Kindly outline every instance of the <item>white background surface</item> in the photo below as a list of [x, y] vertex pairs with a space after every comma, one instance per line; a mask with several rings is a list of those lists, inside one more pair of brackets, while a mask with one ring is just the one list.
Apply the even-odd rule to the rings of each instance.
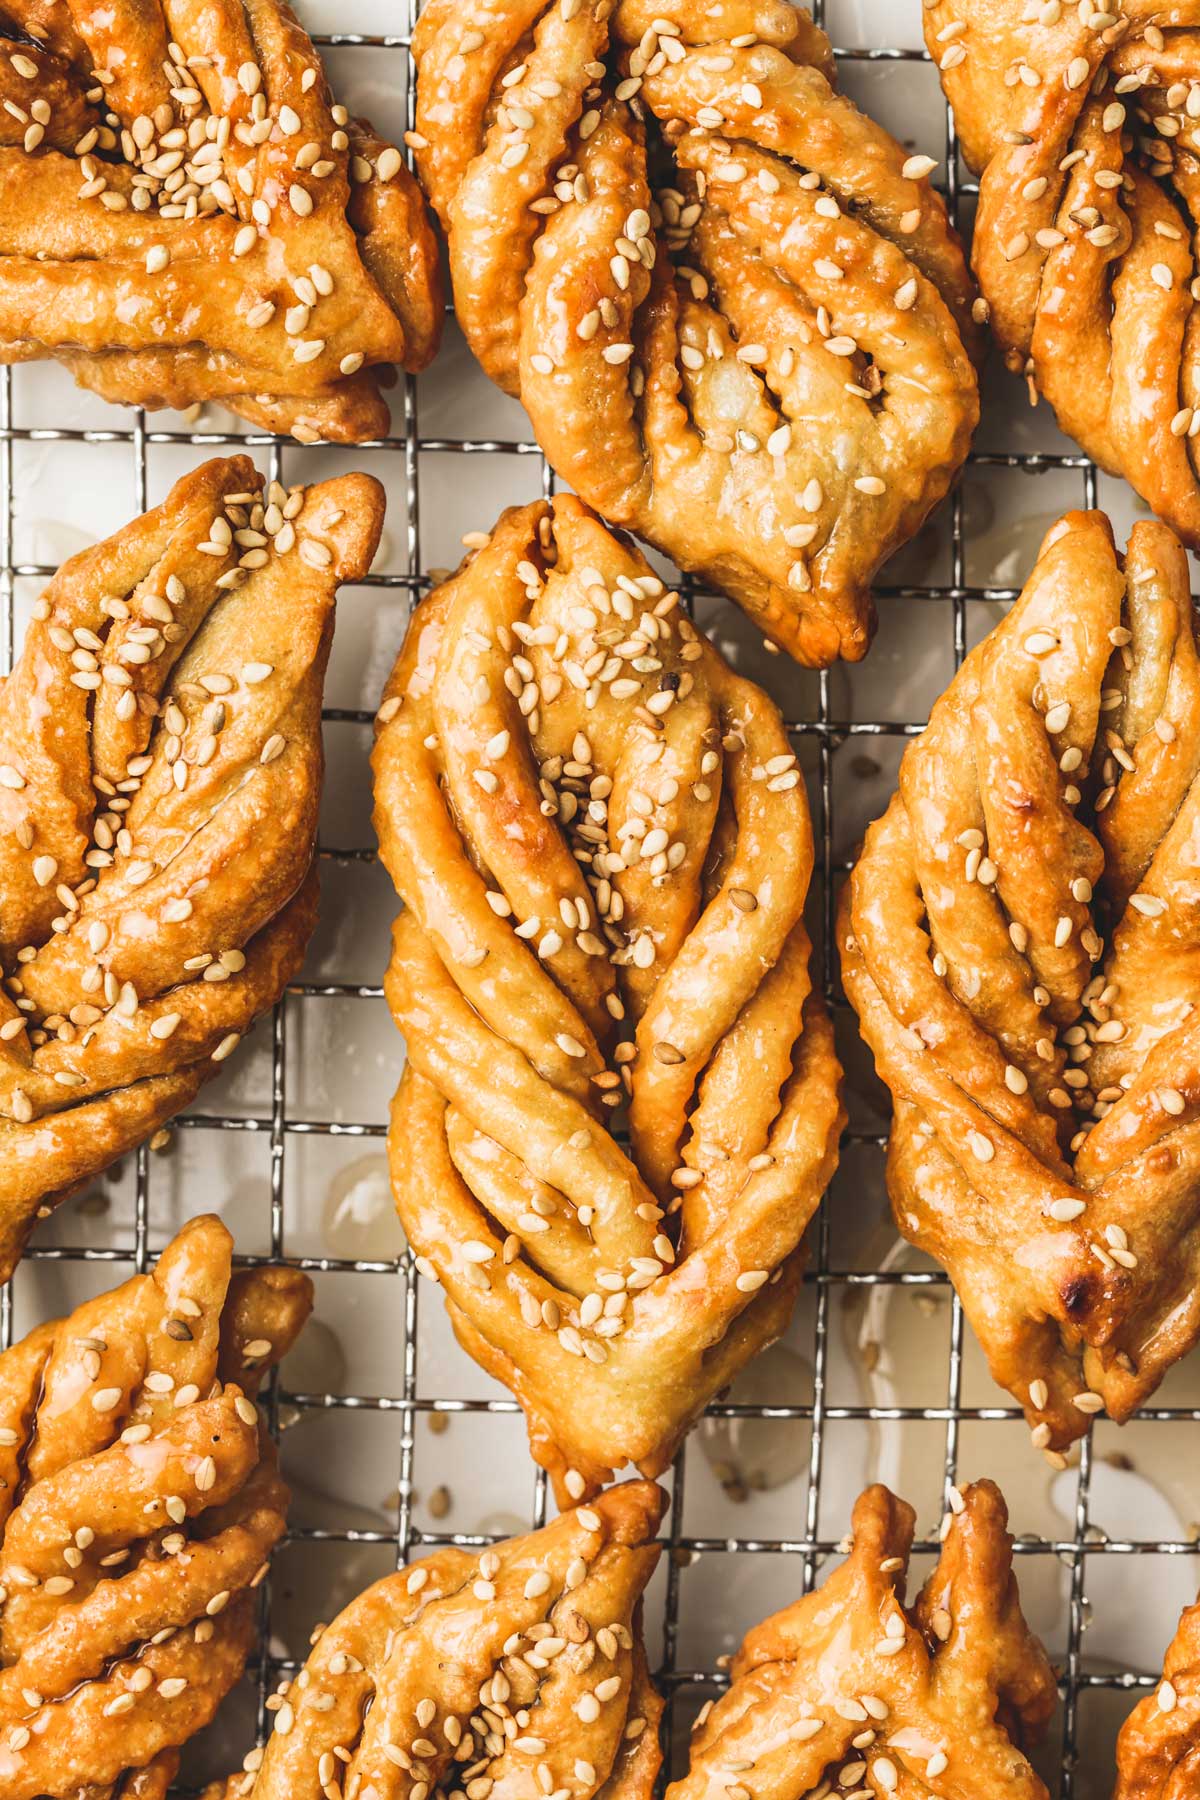
[[[394, 1534], [404, 1412], [385, 1404], [405, 1394], [404, 1283], [398, 1271], [317, 1273], [317, 1320], [284, 1372], [290, 1391], [384, 1398], [384, 1407], [285, 1407], [284, 1463], [296, 1489], [294, 1524], [335, 1534], [329, 1542], [294, 1541], [280, 1553], [272, 1586], [272, 1651], [302, 1657], [310, 1628], [395, 1563], [396, 1542], [354, 1542], [354, 1533]], [[403, 1053], [382, 999], [293, 995], [286, 1003], [287, 1068], [283, 1152], [284, 1249], [290, 1256], [388, 1260], [404, 1248], [387, 1189], [381, 1132]], [[390, 509], [375, 574], [425, 573], [457, 563], [462, 532], [490, 525], [501, 506], [540, 494], [544, 473], [522, 410], [487, 384], [451, 326], [440, 359], [417, 385], [419, 544], [412, 562], [400, 390], [394, 405], [395, 446], [358, 452], [283, 446], [283, 479], [305, 482], [361, 465], [386, 483]], [[801, 1590], [802, 1558], [718, 1547], [723, 1540], [795, 1540], [803, 1535], [809, 1482], [809, 1421], [706, 1421], [688, 1446], [680, 1534], [716, 1541], [679, 1573], [678, 1668], [707, 1669], [765, 1612]], [[123, 522], [206, 453], [185, 444], [146, 444], [147, 492], [138, 493], [135, 442], [37, 440], [39, 427], [131, 434], [138, 420], [80, 392], [51, 364], [12, 371], [13, 562], [46, 566]], [[945, 1287], [868, 1289], [829, 1281], [826, 1406], [947, 1408], [951, 1307]], [[417, 1531], [510, 1532], [530, 1520], [535, 1484], [520, 1417], [510, 1410], [453, 1416], [440, 1434], [416, 1410], [411, 1513]], [[1122, 1539], [1185, 1539], [1200, 1517], [1196, 1424], [1097, 1424], [1088, 1529]], [[198, 1210], [217, 1210], [250, 1254], [271, 1247], [270, 1132], [188, 1128], [150, 1164], [150, 1248]], [[918, 725], [954, 670], [954, 606], [944, 597], [882, 600], [879, 635], [866, 665], [828, 675], [828, 718]], [[836, 1541], [859, 1487], [879, 1476], [917, 1505], [920, 1531], [932, 1536], [940, 1513], [947, 1421], [825, 1420], [818, 1535]], [[1153, 1669], [1198, 1578], [1195, 1557], [1086, 1557], [1086, 1670]], [[1082, 472], [1053, 468], [1037, 474], [973, 463], [961, 483], [967, 588], [1017, 586], [1048, 523], [1085, 497]], [[321, 921], [302, 983], [379, 984], [395, 896], [376, 864], [326, 857]], [[1020, 1421], [967, 1420], [958, 1426], [958, 1471], [1000, 1479], [1017, 1533], [1074, 1539], [1077, 1469], [1057, 1477], [1033, 1454]], [[332, 708], [373, 710], [402, 636], [409, 590], [369, 586], [343, 591], [326, 700]], [[879, 1147], [850, 1143], [828, 1202], [830, 1271], [929, 1267], [897, 1239], [886, 1212]], [[850, 60], [843, 85], [913, 149], [946, 160], [945, 119], [934, 70], [925, 62]], [[888, 796], [904, 737], [895, 734], [844, 740], [830, 759], [834, 857], [842, 863]], [[329, 723], [324, 848], [359, 851], [371, 846], [367, 724]], [[40, 1229], [39, 1246], [130, 1247], [136, 1230], [133, 1158]], [[405, 125], [406, 51], [346, 46], [325, 53], [341, 99], [397, 137]], [[419, 1296], [414, 1399], [506, 1400], [455, 1346], [434, 1290]], [[742, 1376], [734, 1400], [812, 1407], [816, 1289], [810, 1285], [786, 1340]], [[976, 452], [1072, 453], [1044, 408], [1035, 413], [993, 357]], [[732, 606], [709, 601], [698, 617], [797, 721], [817, 716], [820, 681], [764, 654]], [[267, 1019], [200, 1098], [199, 1114], [271, 1120], [272, 1022]], [[128, 1273], [123, 1264], [27, 1260], [14, 1285], [17, 1330]], [[851, 49], [920, 45], [920, 0], [829, 0], [825, 19], [836, 44]], [[1052, 1553], [1023, 1556], [1019, 1571], [1028, 1614], [1059, 1658], [1067, 1646], [1070, 1563]], [[1081, 1699], [1079, 1796], [1097, 1800], [1111, 1788], [1111, 1741], [1130, 1699], [1102, 1690]], [[944, 586], [952, 579], [952, 512], [945, 506], [882, 578], [888, 586]], [[397, 32], [405, 10], [398, 0], [307, 0], [299, 10], [312, 31]], [[883, 1096], [844, 1012], [838, 1016], [854, 1131], [886, 1130]], [[235, 1765], [253, 1738], [254, 1696], [249, 1681], [188, 1771], [191, 1777]], [[967, 1332], [960, 1400], [965, 1409], [1003, 1405]], [[1200, 1405], [1200, 1357], [1163, 1385], [1163, 1405]], [[1121, 535], [1138, 508], [1128, 489], [1102, 478], [1098, 490]], [[1003, 603], [971, 598], [962, 608], [968, 643], [990, 628]], [[647, 1616], [651, 1661], [659, 1659], [664, 1580], [660, 1570]], [[427, 445], [463, 437], [503, 441], [506, 451], [468, 455]], [[15, 581], [19, 620], [42, 585], [31, 574]], [[227, 415], [211, 408], [193, 430], [240, 431]], [[295, 1121], [333, 1121], [354, 1133], [296, 1133]], [[149, 418], [149, 431], [188, 429], [174, 414]], [[1057, 1739], [1040, 1760], [1057, 1792]], [[805, 767], [816, 775], [815, 740], [797, 740]], [[702, 1696], [682, 1694], [681, 1721]]]

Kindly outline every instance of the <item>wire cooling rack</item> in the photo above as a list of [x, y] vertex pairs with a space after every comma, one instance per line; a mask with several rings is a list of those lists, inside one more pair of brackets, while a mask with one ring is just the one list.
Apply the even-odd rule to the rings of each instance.
[[[1015, 382], [992, 370], [993, 398], [963, 481], [932, 527], [883, 575], [880, 637], [866, 666], [809, 677], [764, 654], [726, 603], [684, 588], [695, 610], [780, 699], [809, 777], [818, 855], [813, 889], [823, 977], [848, 1067], [851, 1113], [840, 1174], [811, 1231], [811, 1266], [781, 1390], [717, 1403], [672, 1470], [664, 1565], [647, 1601], [648, 1640], [675, 1724], [667, 1733], [677, 1774], [689, 1716], [723, 1682], [716, 1661], [768, 1607], [812, 1587], [846, 1529], [848, 1497], [879, 1473], [924, 1505], [915, 1571], [936, 1549], [936, 1526], [951, 1484], [1003, 1465], [1024, 1594], [1062, 1669], [1060, 1719], [1041, 1769], [1059, 1800], [1091, 1800], [1110, 1791], [1112, 1738], [1135, 1690], [1149, 1687], [1180, 1607], [1194, 1596], [1200, 1481], [1181, 1460], [1180, 1430], [1200, 1423], [1200, 1385], [1175, 1384], [1121, 1436], [1101, 1422], [1050, 1495], [1016, 1408], [998, 1404], [943, 1274], [895, 1245], [881, 1221], [886, 1112], [865, 1068], [830, 955], [835, 897], [863, 825], [884, 803], [904, 741], [920, 729], [933, 698], [1015, 592], [1037, 542], [1020, 521], [1099, 501], [1123, 524], [1133, 501], [1056, 436], [1045, 415], [1022, 415]], [[453, 1422], [461, 1473], [486, 1490], [496, 1440], [467, 1437], [485, 1421], [504, 1421], [505, 1478], [535, 1525], [550, 1505], [545, 1480], [524, 1459], [517, 1406], [446, 1351], [440, 1296], [421, 1287], [407, 1254], [333, 1257], [297, 1218], [293, 1194], [312, 1165], [378, 1148], [386, 1129], [383, 1104], [313, 1106], [304, 1095], [304, 1064], [330, 1060], [387, 1018], [378, 984], [357, 978], [357, 897], [371, 876], [373, 845], [338, 841], [362, 802], [327, 825], [321, 852], [330, 945], [257, 1033], [256, 1076], [180, 1118], [173, 1158], [140, 1150], [108, 1203], [67, 1207], [41, 1231], [20, 1272], [0, 1294], [0, 1340], [6, 1346], [39, 1315], [146, 1266], [181, 1218], [208, 1207], [226, 1211], [249, 1261], [279, 1260], [312, 1271], [321, 1284], [318, 1310], [360, 1346], [373, 1308], [373, 1381], [296, 1382], [287, 1369], [268, 1399], [285, 1454], [314, 1418], [328, 1423], [346, 1471], [339, 1500], [325, 1504], [318, 1479], [261, 1594], [264, 1652], [254, 1667], [250, 1711], [231, 1709], [208, 1735], [206, 1773], [236, 1767], [277, 1683], [305, 1654], [296, 1614], [309, 1625], [333, 1609], [321, 1572], [341, 1571], [337, 1605], [371, 1577], [443, 1543], [478, 1545], [519, 1522], [493, 1513], [451, 1531], [435, 1448]], [[392, 496], [389, 548], [355, 602], [383, 622], [377, 639], [365, 631], [369, 680], [325, 712], [329, 737], [349, 732], [334, 777], [362, 795], [372, 704], [412, 602], [428, 584], [447, 509], [485, 527], [505, 500], [553, 492], [552, 475], [524, 426], [471, 437], [445, 423], [489, 418], [489, 389], [460, 346], [420, 382], [404, 379], [393, 395], [393, 436], [344, 456], [201, 420], [102, 409], [69, 393], [24, 370], [0, 369], [0, 666], [10, 666], [23, 603], [59, 561], [28, 551], [20, 539], [32, 489], [82, 446], [87, 476], [75, 509], [95, 482], [114, 494], [99, 531], [158, 500], [169, 476], [225, 445], [249, 449], [271, 477], [306, 481], [334, 467], [365, 466], [384, 478]], [[973, 197], [920, 35], [920, 0], [814, 0], [850, 93], [902, 138], [941, 155], [949, 203], [966, 229]], [[349, 104], [411, 112], [410, 28], [420, 0], [347, 0], [335, 16], [362, 29], [320, 32], [332, 0], [302, 6]], [[733, 1481], [722, 1457], [753, 1431], [803, 1464], [769, 1498]], [[344, 1502], [373, 1477], [356, 1471], [357, 1428], [366, 1422], [395, 1484], [389, 1516]], [[880, 1385], [867, 1317], [882, 1318], [883, 1350], [898, 1299], [922, 1309], [916, 1347], [891, 1358], [889, 1385]], [[481, 407], [429, 405], [430, 383], [473, 382]], [[228, 1173], [244, 1160], [257, 1171], [244, 1202], [230, 1199]], [[382, 1082], [394, 1081], [400, 1044], [384, 1036]]]

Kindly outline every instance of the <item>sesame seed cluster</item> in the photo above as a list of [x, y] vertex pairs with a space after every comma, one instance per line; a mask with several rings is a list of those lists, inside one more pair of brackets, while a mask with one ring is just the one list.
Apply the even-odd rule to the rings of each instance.
[[533, 1453], [552, 1474], [562, 1504], [586, 1497], [628, 1461], [660, 1474], [701, 1407], [788, 1320], [801, 1272], [803, 1231], [832, 1170], [842, 1115], [829, 1019], [811, 983], [803, 914], [814, 852], [803, 782], [777, 709], [702, 638], [642, 556], [571, 495], [507, 512], [454, 576], [419, 605], [380, 709], [375, 754], [376, 824], [384, 860], [407, 906], [396, 923], [386, 991], [409, 1058], [394, 1105], [389, 1143], [398, 1208], [421, 1271], [443, 1283], [454, 1327], [472, 1355], [512, 1387], [527, 1410]]
[[311, 1308], [311, 1283], [300, 1273], [272, 1268], [232, 1277], [232, 1240], [216, 1217], [193, 1219], [163, 1253], [155, 1269], [37, 1329], [0, 1356], [0, 1784], [6, 1800], [74, 1800], [84, 1792], [124, 1800], [160, 1800], [178, 1769], [178, 1747], [203, 1727], [240, 1676], [254, 1639], [255, 1591], [285, 1524], [287, 1496], [253, 1398], [260, 1382], [292, 1344]]
[[291, 12], [273, 0], [91, 5], [85, 0], [16, 0], [0, 27], [0, 362], [54, 356], [84, 385], [115, 402], [186, 410], [216, 400], [260, 426], [308, 442], [321, 438], [354, 443], [386, 434], [390, 415], [379, 384], [384, 366], [424, 367], [435, 351], [443, 313], [434, 237], [418, 190], [398, 150], [332, 100], [315, 49]]
[[313, 1650], [301, 1672], [272, 1696], [273, 1730], [266, 1748], [249, 1753], [242, 1773], [209, 1792], [214, 1800], [366, 1800], [372, 1795], [418, 1800], [486, 1800], [493, 1794], [537, 1794], [547, 1800], [590, 1800], [599, 1793], [649, 1800], [661, 1759], [657, 1730], [663, 1704], [650, 1684], [641, 1637], [641, 1594], [660, 1556], [654, 1537], [666, 1496], [649, 1482], [629, 1482], [560, 1517], [541, 1530], [474, 1553], [449, 1547], [378, 1582], [312, 1636]]
[[366, 572], [382, 525], [382, 492], [368, 476], [348, 476], [307, 489], [266, 488], [248, 457], [205, 463], [174, 486], [163, 505], [63, 566], [35, 605], [18, 665], [0, 685], [0, 1266], [7, 1278], [34, 1220], [117, 1157], [158, 1131], [214, 1074], [299, 968], [316, 917], [315, 832], [322, 772], [319, 708], [337, 584]]
[[1195, 440], [1200, 427], [1196, 316], [1200, 285], [1192, 246], [1200, 207], [1197, 191], [1200, 109], [1200, 51], [1189, 9], [1137, 7], [1110, 0], [925, 0], [924, 25], [968, 158], [982, 176], [972, 258], [983, 294], [979, 317], [989, 317], [1012, 368], [1027, 375], [1032, 400], [1045, 395], [1062, 426], [1102, 468], [1126, 479], [1191, 548], [1200, 547], [1200, 484]]
[[746, 1800], [752, 1794], [766, 1800], [879, 1800], [893, 1793], [911, 1800], [952, 1793], [963, 1800], [993, 1800], [999, 1793], [1044, 1800], [1047, 1792], [1022, 1753], [1022, 1744], [1040, 1736], [1057, 1703], [1056, 1676], [1020, 1611], [1004, 1499], [990, 1481], [950, 1490], [938, 1560], [911, 1606], [904, 1605], [904, 1587], [913, 1540], [914, 1511], [880, 1485], [868, 1489], [855, 1504], [851, 1535], [839, 1546], [846, 1558], [820, 1588], [750, 1630], [732, 1661], [730, 1689], [706, 1704], [696, 1725], [688, 1774], [668, 1790], [669, 1800]]
[[903, 757], [898, 794], [869, 834], [843, 898], [839, 926], [845, 987], [895, 1104], [887, 1177], [898, 1228], [948, 1269], [997, 1379], [1023, 1405], [1034, 1443], [1057, 1469], [1098, 1413], [1126, 1420], [1200, 1335], [1195, 1267], [1200, 1245], [1200, 1022], [1196, 1009], [1200, 917], [1193, 842], [1200, 810], [1200, 680], [1186, 559], [1178, 540], [1162, 525], [1138, 523], [1121, 558], [1104, 514], [1072, 513], [1051, 530], [1019, 602], [968, 659]]
[[833, 88], [833, 58], [825, 35], [785, 0], [699, 10], [685, 0], [547, 0], [430, 0], [413, 34], [418, 73], [416, 130], [409, 137], [420, 175], [447, 233], [457, 318], [486, 371], [525, 405], [551, 465], [586, 501], [731, 594], [777, 646], [811, 667], [865, 654], [873, 625], [870, 578], [883, 558], [914, 533], [960, 468], [978, 413], [970, 278], [924, 156], [910, 156]]

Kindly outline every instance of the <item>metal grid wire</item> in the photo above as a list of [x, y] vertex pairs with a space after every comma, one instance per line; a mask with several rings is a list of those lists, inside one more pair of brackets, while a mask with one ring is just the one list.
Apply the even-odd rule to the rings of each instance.
[[[712, 1694], [726, 1682], [721, 1672], [684, 1666], [680, 1660], [680, 1604], [688, 1564], [698, 1554], [777, 1553], [798, 1559], [788, 1595], [810, 1591], [838, 1540], [820, 1536], [822, 1477], [829, 1461], [828, 1426], [841, 1421], [932, 1423], [943, 1427], [942, 1503], [957, 1480], [961, 1426], [976, 1421], [1020, 1421], [1019, 1408], [963, 1404], [964, 1316], [942, 1272], [833, 1267], [827, 1202], [811, 1227], [807, 1285], [813, 1290], [812, 1403], [792, 1405], [713, 1404], [710, 1418], [804, 1422], [811, 1432], [806, 1496], [797, 1534], [788, 1538], [708, 1537], [684, 1532], [687, 1447], [675, 1461], [664, 1538], [669, 1549], [659, 1679], [668, 1699], [667, 1742], [671, 1742], [671, 1710], [683, 1690]], [[397, 1420], [398, 1513], [391, 1531], [292, 1527], [287, 1542], [391, 1545], [399, 1566], [445, 1543], [473, 1548], [491, 1540], [478, 1534], [430, 1531], [415, 1520], [415, 1425], [422, 1412], [516, 1414], [511, 1398], [453, 1399], [422, 1393], [418, 1367], [418, 1307], [442, 1302], [432, 1291], [420, 1300], [413, 1260], [357, 1260], [285, 1254], [285, 1164], [311, 1135], [383, 1140], [386, 1125], [290, 1116], [286, 1101], [290, 1000], [381, 1000], [382, 988], [370, 984], [299, 982], [271, 1016], [270, 1108], [253, 1115], [183, 1115], [174, 1125], [193, 1132], [253, 1132], [270, 1145], [270, 1253], [237, 1258], [241, 1266], [274, 1260], [305, 1270], [387, 1278], [400, 1285], [400, 1393], [391, 1395], [286, 1392], [275, 1380], [265, 1398], [276, 1434], [282, 1409], [390, 1413]], [[887, 1286], [948, 1291], [951, 1324], [943, 1404], [891, 1407], [839, 1405], [828, 1400], [834, 1292]], [[12, 370], [0, 367], [0, 669], [13, 663], [17, 580], [49, 577], [52, 567], [14, 559], [14, 444], [59, 441], [128, 448], [138, 512], [147, 508], [149, 446], [249, 449], [277, 480], [283, 453], [304, 457], [292, 441], [252, 432], [155, 429], [142, 412], [112, 411], [112, 423], [96, 430], [14, 425]], [[1019, 1557], [1058, 1557], [1069, 1569], [1068, 1631], [1062, 1671], [1062, 1759], [1057, 1800], [1070, 1800], [1077, 1791], [1080, 1699], [1089, 1688], [1148, 1690], [1157, 1676], [1134, 1670], [1095, 1674], [1082, 1666], [1088, 1565], [1095, 1556], [1195, 1555], [1193, 1541], [1115, 1539], [1094, 1533], [1088, 1511], [1094, 1452], [1089, 1438], [1081, 1444], [1072, 1533], [1061, 1538], [1017, 1538]], [[789, 732], [815, 749], [816, 781], [810, 785], [817, 849], [816, 883], [823, 912], [822, 979], [830, 1007], [845, 1014], [833, 959], [835, 898], [849, 865], [834, 850], [834, 754], [852, 739], [910, 738], [926, 721], [849, 720], [834, 714], [828, 673], [820, 674], [810, 716], [788, 718]], [[370, 574], [361, 585], [403, 592], [411, 604], [429, 584], [422, 551], [418, 470], [422, 451], [477, 457], [532, 457], [539, 464], [543, 494], [554, 492], [554, 477], [533, 441], [421, 437], [418, 383], [408, 376], [395, 391], [393, 435], [359, 450], [365, 468], [384, 455], [402, 458], [407, 505], [403, 572]], [[969, 539], [962, 490], [946, 501], [950, 526], [950, 572], [946, 583], [878, 585], [879, 599], [920, 600], [944, 608], [957, 669], [967, 650], [968, 602], [1012, 602], [1018, 589], [969, 585], [966, 576]], [[136, 1158], [132, 1240], [104, 1246], [30, 1247], [28, 1260], [150, 1265], [151, 1160], [144, 1146]], [[1084, 505], [1096, 505], [1097, 471], [1079, 454], [975, 452], [969, 468], [1077, 471]], [[413, 108], [410, 31], [422, 0], [398, 0], [398, 32], [316, 34], [318, 46], [357, 52], [403, 51], [408, 59], [408, 112]], [[280, 1678], [298, 1667], [269, 1654], [270, 1580], [261, 1590], [262, 1652], [255, 1666], [260, 1736], [270, 1723], [265, 1703]], [[976, 187], [961, 178], [954, 125], [945, 109], [946, 195], [957, 223]], [[839, 63], [929, 62], [924, 50], [881, 45], [835, 50]], [[0, 1290], [0, 1347], [12, 1344], [17, 1275]], [[546, 1477], [531, 1467], [531, 1524], [543, 1524], [549, 1507]], [[321, 847], [320, 856], [329, 863], [360, 864], [374, 859], [374, 847]], [[1200, 1422], [1200, 1408], [1144, 1408], [1140, 1420]], [[371, 712], [327, 707], [325, 721], [367, 726]], [[842, 1143], [884, 1149], [885, 1135], [851, 1129]], [[825, 23], [826, 0], [809, 0], [817, 22]], [[936, 1553], [936, 1542], [925, 1541], [916, 1552]], [[1018, 1527], [1020, 1495], [1010, 1494]]]

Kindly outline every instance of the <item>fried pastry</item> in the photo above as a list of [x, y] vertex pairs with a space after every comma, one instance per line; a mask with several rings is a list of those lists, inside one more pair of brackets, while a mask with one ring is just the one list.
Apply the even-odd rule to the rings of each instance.
[[1149, 504], [1192, 548], [1200, 547], [1200, 485], [1195, 437], [1200, 430], [1200, 291], [1192, 244], [1200, 212], [1200, 137], [1192, 97], [1200, 80], [1200, 46], [1192, 10], [1151, 5], [1031, 7], [1022, 0], [936, 0], [923, 11], [927, 41], [938, 64], [966, 155], [981, 177], [972, 259], [1006, 361], [1051, 403], [1060, 425], [1101, 467], [1128, 480]]
[[179, 1747], [206, 1725], [243, 1668], [254, 1637], [254, 1591], [284, 1527], [288, 1496], [252, 1398], [267, 1371], [285, 1355], [311, 1310], [311, 1284], [305, 1275], [273, 1266], [231, 1275], [232, 1241], [219, 1219], [194, 1218], [164, 1251], [155, 1270], [83, 1304], [66, 1319], [44, 1325], [0, 1356], [0, 1792], [12, 1800], [159, 1800], [177, 1770]]
[[[572, 496], [509, 511], [452, 578], [418, 606], [381, 707], [375, 755], [376, 824], [384, 860], [403, 899], [385, 988], [409, 1058], [393, 1106], [389, 1145], [397, 1208], [422, 1270], [440, 1280], [459, 1340], [525, 1407], [534, 1457], [550, 1471], [561, 1500], [582, 1498], [628, 1462], [658, 1475], [701, 1408], [788, 1320], [802, 1270], [801, 1238], [834, 1166], [841, 1116], [831, 1026], [811, 979], [803, 910], [814, 854], [803, 781], [777, 709], [702, 638], [640, 554]], [[627, 1108], [629, 1150], [614, 1134]]]
[[83, 0], [6, 0], [0, 11], [0, 363], [54, 357], [103, 398], [149, 408], [217, 401], [261, 427], [300, 438], [358, 442], [386, 434], [390, 416], [380, 388], [396, 363], [416, 371], [435, 353], [443, 310], [436, 245], [419, 190], [396, 149], [332, 100], [316, 50], [281, 0], [117, 0], [99, 9]]
[[445, 1794], [449, 1800], [485, 1800], [485, 1796], [570, 1793], [580, 1800], [650, 1800], [661, 1759], [657, 1731], [662, 1704], [649, 1680], [641, 1630], [641, 1595], [659, 1557], [654, 1538], [665, 1498], [648, 1482], [632, 1482], [605, 1492], [592, 1507], [569, 1511], [543, 1529], [476, 1553], [449, 1547], [374, 1584], [314, 1637], [314, 1647], [302, 1674], [275, 1698], [274, 1731], [266, 1748], [247, 1757], [247, 1773], [209, 1791], [209, 1800], [327, 1800], [332, 1794], [394, 1800], [402, 1794]]
[[448, 235], [456, 314], [486, 372], [523, 402], [550, 463], [584, 500], [732, 595], [770, 638], [811, 667], [865, 655], [874, 623], [869, 581], [880, 562], [915, 532], [961, 466], [977, 416], [970, 276], [923, 156], [912, 157], [835, 90], [832, 53], [826, 36], [786, 0], [729, 0], [701, 9], [683, 0], [429, 0], [416, 25], [418, 170]]
[[891, 1794], [914, 1800], [953, 1795], [956, 1800], [1049, 1800], [1022, 1751], [1040, 1736], [1056, 1704], [1056, 1682], [1041, 1645], [1022, 1618], [1004, 1501], [995, 1485], [983, 1480], [957, 1493], [938, 1561], [911, 1608], [904, 1605], [905, 1574], [913, 1539], [914, 1511], [880, 1485], [869, 1488], [856, 1503], [847, 1558], [820, 1588], [748, 1632], [733, 1663], [731, 1689], [697, 1721], [688, 1774], [668, 1789], [668, 1800], [715, 1800], [729, 1792], [730, 1776], [757, 1800], [793, 1800], [836, 1792], [856, 1800]]
[[1123, 1422], [1200, 1335], [1200, 907], [1194, 839], [1200, 820], [1200, 677], [1185, 555], [1165, 526], [1139, 522], [1121, 559], [1106, 517], [1071, 513], [1050, 531], [1020, 601], [969, 657], [903, 758], [897, 796], [869, 833], [843, 897], [839, 925], [845, 986], [894, 1102], [887, 1178], [898, 1228], [948, 1270], [998, 1381], [1022, 1404], [1036, 1445], [1058, 1455], [1102, 1411]]
[[186, 1105], [298, 971], [316, 916], [314, 845], [322, 772], [320, 701], [337, 584], [363, 575], [374, 553], [383, 514], [376, 481], [356, 474], [308, 488], [267, 490], [248, 457], [212, 461], [176, 483], [162, 506], [64, 564], [36, 604], [19, 662], [0, 686], [0, 1258], [0, 1275], [9, 1275], [34, 1220]]
[[1189, 1800], [1200, 1788], [1200, 1602], [1184, 1611], [1175, 1637], [1167, 1652], [1162, 1679], [1153, 1692], [1139, 1702], [1121, 1730], [1117, 1747], [1118, 1780], [1112, 1800]]

